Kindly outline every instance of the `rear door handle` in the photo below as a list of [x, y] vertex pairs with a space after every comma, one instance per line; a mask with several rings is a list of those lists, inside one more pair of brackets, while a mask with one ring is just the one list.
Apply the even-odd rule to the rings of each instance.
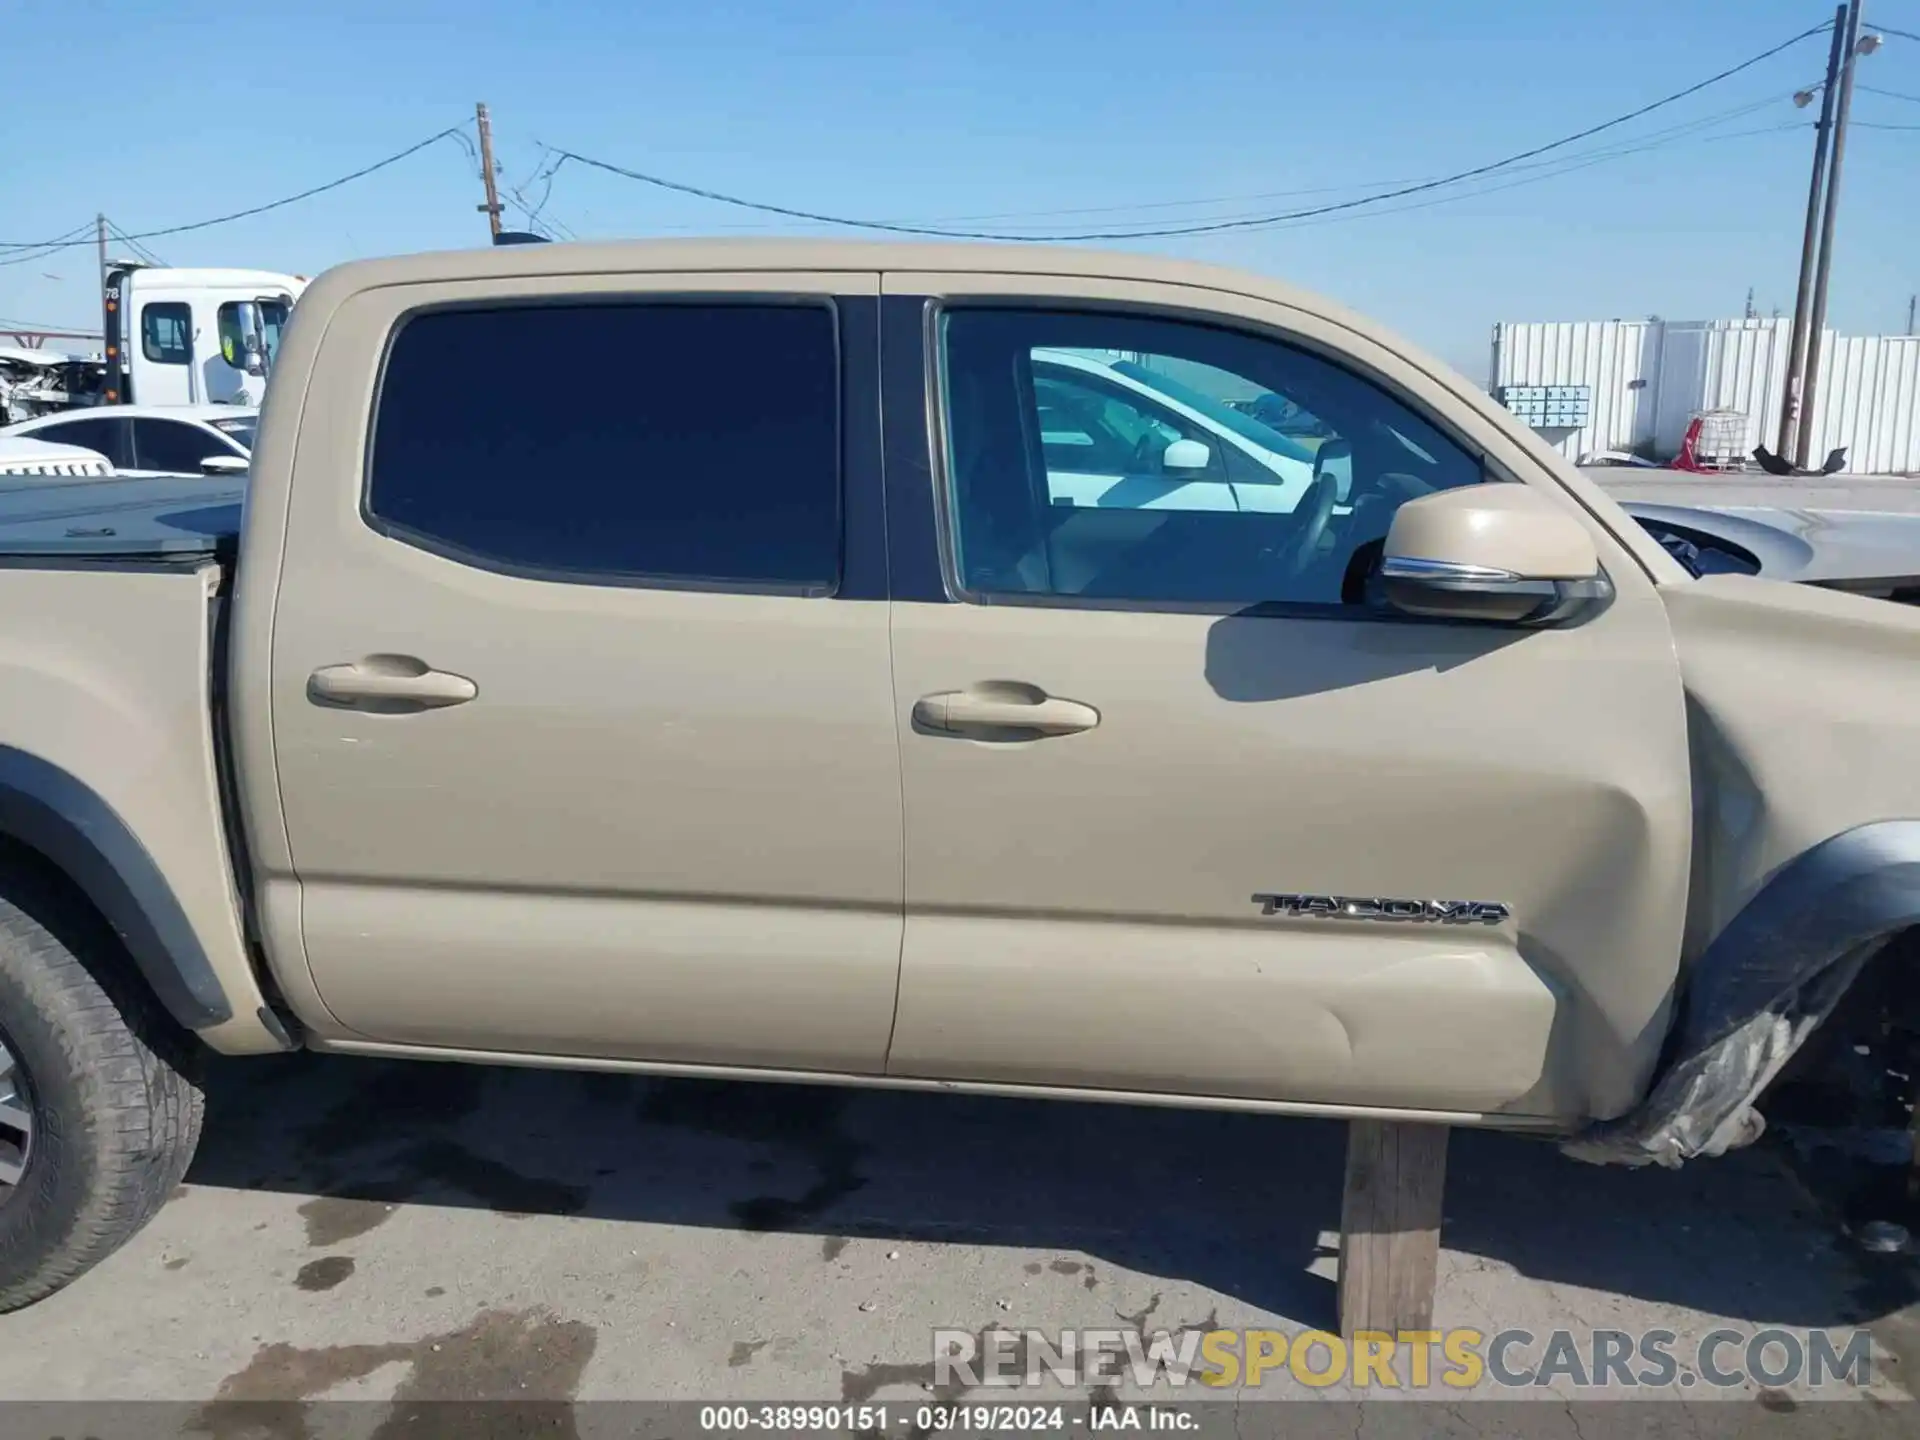
[[414, 656], [384, 654], [367, 656], [360, 661], [323, 667], [313, 672], [308, 681], [308, 696], [317, 704], [389, 713], [401, 713], [457, 705], [477, 697], [477, 683], [461, 675], [432, 669]]
[[1038, 687], [1018, 682], [997, 681], [922, 697], [913, 708], [914, 721], [926, 730], [963, 735], [978, 733], [999, 735], [1003, 738], [1032, 739], [1083, 732], [1098, 726], [1100, 715], [1094, 707], [1069, 699], [1052, 697]]

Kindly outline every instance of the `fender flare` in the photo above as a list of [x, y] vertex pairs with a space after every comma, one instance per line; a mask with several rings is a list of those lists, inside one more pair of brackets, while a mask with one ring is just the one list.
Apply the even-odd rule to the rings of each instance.
[[90, 900], [124, 944], [141, 975], [170, 1016], [190, 1030], [204, 1029], [232, 1019], [233, 1009], [195, 931], [155, 861], [123, 819], [102, 797], [67, 771], [35, 755], [0, 744], [0, 833], [37, 852], [62, 872]]
[[1708, 946], [1686, 974], [1677, 1018], [1655, 1083], [1642, 1103], [1627, 1115], [1592, 1126], [1562, 1147], [1573, 1157], [1600, 1163], [1678, 1165], [1689, 1157], [1722, 1153], [1757, 1139], [1765, 1124], [1752, 1104], [1814, 1028], [1825, 1019], [1874, 953], [1893, 935], [1920, 922], [1920, 820], [1890, 820], [1864, 824], [1823, 840], [1775, 872]]

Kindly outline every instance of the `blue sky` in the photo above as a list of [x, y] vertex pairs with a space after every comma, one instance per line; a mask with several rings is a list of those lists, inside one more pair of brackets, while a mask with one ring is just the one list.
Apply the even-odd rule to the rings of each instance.
[[[238, 209], [325, 181], [471, 116], [475, 99], [490, 102], [505, 181], [518, 186], [540, 169], [543, 143], [755, 198], [842, 214], [911, 221], [1088, 209], [994, 224], [1120, 225], [1298, 208], [1478, 164], [1571, 132], [1690, 84], [1827, 18], [1824, 0], [1103, 0], [864, 0], [831, 6], [784, 0], [606, 3], [602, 0], [343, 0], [330, 4], [69, 0], [15, 8], [7, 28], [9, 141], [0, 164], [0, 242], [58, 235], [101, 211], [135, 233]], [[1481, 376], [1493, 320], [1738, 315], [1751, 285], [1762, 311], [1791, 307], [1812, 130], [1732, 133], [1811, 119], [1787, 98], [1823, 71], [1821, 37], [1681, 103], [1575, 148], [1582, 153], [1696, 121], [1712, 122], [1657, 149], [1445, 204], [1274, 230], [1133, 244], [1268, 272], [1340, 298]], [[170, 264], [243, 264], [309, 274], [354, 256], [480, 244], [485, 235], [476, 167], [458, 146], [443, 142], [381, 173], [296, 207], [151, 245]], [[1830, 321], [1844, 331], [1897, 331], [1920, 276], [1920, 130], [1856, 130], [1849, 139]], [[555, 178], [545, 214], [586, 237], [795, 231], [796, 226], [569, 166]], [[89, 325], [98, 320], [91, 246], [0, 269], [0, 320]], [[1859, 83], [1920, 96], [1920, 42], [1893, 39], [1860, 67]], [[1920, 103], [1863, 92], [1855, 120], [1920, 126]], [[1875, 0], [1868, 18], [1920, 34], [1920, 0]], [[1259, 195], [1206, 207], [1168, 203]]]

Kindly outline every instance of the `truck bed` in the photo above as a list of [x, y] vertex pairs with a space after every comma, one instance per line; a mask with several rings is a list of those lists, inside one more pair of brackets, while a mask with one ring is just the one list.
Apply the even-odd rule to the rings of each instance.
[[[241, 1048], [275, 1049], [257, 1020], [262, 1001], [249, 956], [223, 809], [216, 709], [225, 678], [215, 667], [224, 608], [222, 564], [203, 553], [231, 537], [239, 508], [231, 486], [184, 480], [191, 500], [167, 500], [168, 484], [143, 480], [38, 484], [0, 492], [0, 612], [15, 618], [0, 636], [0, 709], [9, 723], [0, 751], [0, 781], [42, 806], [70, 809], [82, 788], [94, 797], [82, 807], [96, 838], [122, 828], [149, 860], [130, 871], [160, 876], [191, 933], [178, 948], [201, 953], [231, 1016], [202, 1031], [211, 1043], [239, 1040]], [[216, 511], [210, 521], [181, 520], [195, 511]], [[66, 535], [61, 528], [112, 533]]]
[[245, 478], [0, 476], [0, 557], [36, 557], [51, 560], [158, 560], [190, 566], [204, 560], [230, 557], [238, 537]]

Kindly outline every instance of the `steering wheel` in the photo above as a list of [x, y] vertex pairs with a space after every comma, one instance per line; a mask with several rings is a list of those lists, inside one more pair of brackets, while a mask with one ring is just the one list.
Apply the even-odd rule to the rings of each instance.
[[1297, 578], [1306, 572], [1319, 557], [1320, 544], [1329, 527], [1338, 497], [1338, 482], [1332, 474], [1322, 473], [1315, 480], [1296, 511], [1302, 518], [1302, 523], [1284, 563], [1289, 576]]

